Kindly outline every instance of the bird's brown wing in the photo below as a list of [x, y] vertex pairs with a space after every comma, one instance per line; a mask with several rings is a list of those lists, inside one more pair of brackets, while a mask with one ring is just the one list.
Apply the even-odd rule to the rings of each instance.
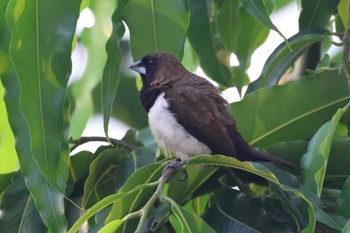
[[235, 146], [229, 135], [228, 128], [235, 128], [235, 124], [234, 120], [227, 109], [227, 103], [221, 96], [216, 88], [206, 80], [192, 74], [187, 77], [182, 78], [181, 80], [175, 83], [176, 87], [169, 88], [166, 92], [165, 97], [170, 104], [169, 108], [174, 114], [178, 122], [193, 136], [200, 141], [205, 144], [211, 149], [213, 154], [223, 154], [229, 156], [236, 157]]

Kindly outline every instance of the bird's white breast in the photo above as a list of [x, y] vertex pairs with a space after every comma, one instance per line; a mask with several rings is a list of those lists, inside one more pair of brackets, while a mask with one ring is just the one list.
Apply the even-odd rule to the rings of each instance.
[[161, 93], [157, 98], [154, 104], [151, 108], [148, 114], [150, 127], [155, 138], [159, 146], [166, 152], [170, 151], [183, 160], [187, 160], [190, 156], [201, 154], [210, 154], [211, 150], [205, 145], [199, 141], [187, 132], [177, 121], [174, 115], [169, 110], [169, 105], [164, 97], [164, 93]]

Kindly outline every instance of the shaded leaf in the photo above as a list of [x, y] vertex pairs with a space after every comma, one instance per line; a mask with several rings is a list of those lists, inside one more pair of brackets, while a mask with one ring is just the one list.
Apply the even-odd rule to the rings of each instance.
[[348, 220], [348, 221], [344, 227], [342, 231], [342, 233], [346, 233], [350, 232], [350, 220]]
[[288, 47], [286, 43], [281, 43], [273, 52], [268, 58], [265, 63], [262, 72], [257, 80], [256, 80], [249, 85], [246, 94], [248, 94], [260, 88], [265, 86], [269, 86], [277, 84], [280, 79], [285, 73], [288, 69], [292, 67], [294, 63], [301, 55], [305, 53], [310, 46], [316, 42], [326, 42], [330, 41], [330, 37], [326, 35], [324, 30], [318, 29], [308, 29], [300, 32], [288, 39]]
[[[246, 171], [260, 176], [278, 185], [282, 190], [294, 192], [294, 193], [307, 202], [308, 207], [308, 211], [311, 216], [315, 215], [318, 221], [327, 225], [335, 229], [340, 230], [345, 224], [345, 219], [340, 216], [335, 215], [326, 213], [321, 207], [321, 203], [317, 196], [313, 193], [303, 188], [296, 177], [289, 173], [282, 170], [278, 169], [275, 165], [266, 163], [265, 164], [253, 162], [241, 162], [231, 157], [224, 156], [218, 155], [214, 156], [210, 155], [201, 155], [193, 157], [189, 160], [188, 165], [211, 165], [231, 167]], [[314, 225], [314, 222], [310, 222], [308, 227]], [[313, 221], [315, 219], [310, 219]]]
[[303, 169], [304, 187], [310, 190], [320, 197], [326, 172], [327, 164], [335, 130], [341, 117], [346, 110], [346, 107], [338, 110], [331, 120], [324, 124], [317, 132], [313, 137], [309, 143], [307, 153], [303, 155], [301, 162], [301, 166]]
[[[141, 168], [134, 173], [129, 178], [123, 186], [119, 191], [119, 193], [126, 193], [126, 195], [123, 199], [119, 199], [114, 202], [112, 209], [108, 218], [107, 219], [107, 223], [115, 220], [120, 219], [130, 212], [134, 211], [143, 206], [152, 194], [155, 188], [155, 187], [148, 185], [150, 183], [158, 180], [161, 174], [162, 170], [162, 166], [158, 164], [151, 164]], [[125, 227], [132, 227], [134, 219], [125, 223]]]
[[267, 27], [277, 32], [282, 38], [286, 40], [286, 39], [283, 35], [278, 29], [272, 22], [269, 16], [269, 13], [265, 6], [263, 1], [261, 0], [256, 0], [252, 1], [246, 0], [240, 0], [240, 2], [244, 5], [248, 12], [262, 24]]
[[[349, 207], [350, 203], [350, 178], [348, 178], [345, 183], [340, 197], [337, 199], [336, 203], [335, 212], [343, 216], [348, 219], [350, 218], [350, 211]], [[349, 228], [349, 226], [346, 227]]]
[[44, 224], [39, 215], [29, 191], [26, 186], [22, 175], [19, 173], [13, 177], [13, 182], [7, 189], [1, 201], [0, 232], [27, 232], [31, 233], [42, 232], [48, 231]]
[[0, 177], [0, 201], [1, 199], [1, 198], [6, 189], [11, 183], [13, 175], [17, 173], [8, 173], [6, 174], [1, 174]]
[[106, 149], [101, 152], [95, 160], [91, 163], [89, 171], [89, 175], [85, 183], [84, 189], [83, 206], [87, 208], [91, 206], [103, 198], [115, 192], [115, 184], [114, 175], [117, 164], [123, 159], [124, 155], [118, 149], [112, 148], [110, 149]]
[[114, 194], [107, 197], [106, 197], [94, 205], [85, 212], [73, 225], [68, 231], [68, 233], [73, 233], [77, 232], [80, 228], [87, 220], [93, 216], [99, 211], [105, 208], [110, 205], [116, 200], [126, 194]]
[[156, 51], [160, 51], [170, 53], [180, 60], [183, 56], [184, 45], [186, 37], [186, 33], [188, 26], [189, 13], [187, 3], [185, 0], [165, 0], [159, 1], [137, 0], [130, 0], [123, 11], [123, 19], [128, 26], [130, 33], [130, 42], [132, 54], [135, 59], [139, 59], [149, 53]]
[[[243, 100], [230, 106], [231, 111], [244, 138], [254, 146], [265, 148], [275, 143], [282, 141], [311, 138], [319, 127], [331, 118], [338, 108], [343, 107], [349, 100], [349, 91], [347, 87], [346, 79], [336, 72], [325, 72], [314, 77], [309, 77], [289, 82], [284, 85], [265, 88], [245, 96]], [[326, 95], [323, 93], [332, 93], [332, 95]]]
[[[216, 232], [296, 232], [296, 228], [289, 213], [285, 211], [278, 200], [267, 198], [261, 199], [255, 198], [251, 199], [246, 197], [243, 193], [233, 189], [226, 188], [219, 191], [216, 198], [218, 202], [215, 207], [210, 210], [209, 215], [204, 218], [213, 226], [215, 226]], [[226, 217], [226, 222], [220, 219], [224, 216]]]
[[[239, 65], [234, 73], [234, 78], [238, 89], [240, 90], [247, 80], [246, 75], [246, 71], [250, 65], [250, 60], [253, 53], [266, 39], [269, 33], [269, 29], [261, 26], [261, 24], [247, 12], [246, 8], [241, 5], [238, 0], [233, 1], [225, 1], [221, 6], [217, 15], [217, 26], [221, 39], [227, 50], [234, 53], [237, 57], [239, 61]], [[247, 38], [243, 40], [242, 38]]]
[[178, 205], [174, 202], [171, 206], [172, 213], [175, 218], [180, 224], [181, 228], [176, 230], [178, 231], [177, 232], [187, 233], [206, 232], [211, 233], [215, 233], [215, 231], [205, 222], [200, 218], [194, 214], [190, 212], [184, 208]]
[[220, 59], [220, 53], [224, 52], [222, 47], [218, 44], [213, 27], [216, 25], [212, 25], [211, 19], [212, 15], [210, 15], [211, 10], [211, 6], [209, 1], [196, 0], [189, 0], [190, 16], [190, 23], [188, 29], [188, 38], [191, 43], [192, 47], [198, 56], [201, 66], [205, 73], [214, 80], [222, 85], [226, 86], [230, 86], [233, 82], [232, 78], [230, 71]]
[[187, 177], [184, 181], [182, 178], [184, 175], [183, 171], [179, 171], [172, 175], [171, 179], [169, 181], [169, 186], [167, 196], [174, 200], [177, 203], [182, 203], [192, 196], [198, 187], [206, 181], [218, 168], [209, 168], [201, 169], [194, 166], [186, 167]]
[[133, 151], [127, 156], [122, 160], [121, 160], [116, 169], [115, 173], [115, 177], [116, 187], [114, 187], [117, 191], [124, 185], [127, 179], [138, 169], [151, 163], [152, 163], [156, 162], [156, 158], [154, 152], [146, 148], [141, 147]]
[[301, 29], [305, 29], [313, 27], [324, 27], [328, 22], [332, 14], [336, 11], [339, 1], [340, 0], [302, 0], [301, 3], [302, 10], [299, 17], [299, 28]]

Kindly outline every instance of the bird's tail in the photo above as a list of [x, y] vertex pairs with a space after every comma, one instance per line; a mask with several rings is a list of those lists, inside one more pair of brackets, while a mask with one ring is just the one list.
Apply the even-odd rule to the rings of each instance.
[[234, 140], [234, 143], [236, 147], [237, 158], [242, 161], [247, 161], [268, 162], [272, 162], [278, 165], [281, 165], [290, 168], [295, 168], [297, 167], [293, 164], [280, 158], [271, 155], [261, 150], [257, 149], [254, 148], [249, 145], [238, 132], [239, 131], [235, 131], [235, 135], [232, 135], [232, 140]]

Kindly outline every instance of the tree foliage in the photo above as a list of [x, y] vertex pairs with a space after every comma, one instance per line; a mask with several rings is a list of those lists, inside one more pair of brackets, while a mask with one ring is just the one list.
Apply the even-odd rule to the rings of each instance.
[[[0, 232], [75, 232], [82, 228], [89, 232], [147, 232], [150, 228], [156, 232], [350, 232], [350, 168], [349, 106], [350, 70], [349, 2], [345, 0], [300, 0], [299, 32], [289, 38], [285, 37], [270, 18], [272, 13], [295, 1], [248, 0], [103, 0], [97, 1], [63, 0], [39, 1], [17, 0], [2, 0], [0, 4], [0, 92], [3, 97], [0, 102]], [[187, 178], [181, 170], [162, 174], [166, 161], [158, 149], [147, 125], [147, 117], [138, 100], [139, 78], [127, 69], [131, 62], [157, 50], [174, 54], [191, 72], [199, 67], [216, 82], [220, 90], [236, 87], [243, 99], [229, 106], [243, 136], [252, 145], [294, 163], [299, 169], [291, 170], [266, 163], [242, 162], [223, 156], [199, 155], [192, 158], [185, 166]], [[271, 30], [277, 32], [284, 40], [269, 56], [259, 77], [252, 83], [247, 71], [251, 64], [252, 53], [265, 41]], [[232, 178], [224, 172], [223, 167], [231, 167], [247, 171], [265, 178], [269, 183], [268, 187], [251, 184], [252, 197], [232, 188]], [[87, 55], [87, 65], [79, 80], [69, 83], [72, 50], [82, 47]], [[81, 137], [89, 117], [98, 113], [103, 114], [105, 137]], [[87, 6], [92, 11], [96, 20], [94, 26], [77, 33], [76, 28], [78, 17]], [[121, 140], [110, 137], [109, 123], [112, 116], [131, 128]], [[94, 152], [86, 151], [74, 152], [87, 141], [108, 141]], [[229, 65], [232, 53], [238, 58], [239, 66]], [[329, 51], [332, 44], [338, 46], [338, 55]], [[292, 71], [296, 77], [293, 81], [287, 78]]]

